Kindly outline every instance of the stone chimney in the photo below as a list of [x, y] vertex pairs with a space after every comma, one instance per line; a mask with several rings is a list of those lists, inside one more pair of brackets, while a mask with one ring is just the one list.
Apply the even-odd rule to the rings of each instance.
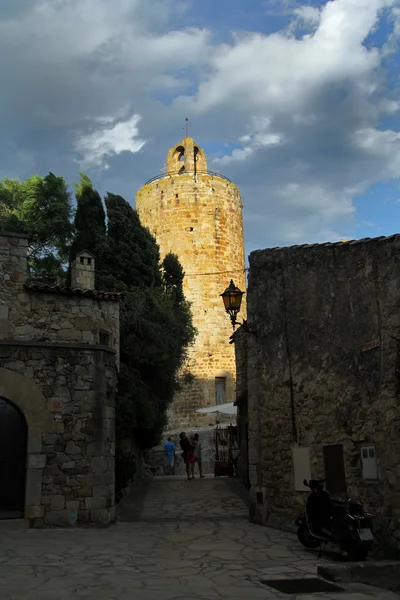
[[71, 275], [71, 289], [93, 290], [95, 287], [95, 258], [93, 254], [87, 250], [83, 250], [77, 254], [72, 264]]
[[14, 287], [18, 285], [20, 286], [26, 282], [27, 276], [27, 248], [28, 242], [25, 235], [14, 233], [0, 232], [0, 274], [1, 288], [8, 286]]

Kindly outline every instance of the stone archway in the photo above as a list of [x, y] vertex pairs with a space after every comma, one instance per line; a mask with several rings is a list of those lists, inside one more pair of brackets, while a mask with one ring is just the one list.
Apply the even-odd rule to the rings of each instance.
[[5, 368], [0, 368], [0, 397], [16, 407], [26, 419], [27, 433], [26, 475], [24, 516], [28, 519], [43, 518], [45, 509], [42, 505], [42, 484], [43, 470], [46, 464], [46, 455], [42, 453], [42, 435], [55, 432], [54, 418], [48, 409], [48, 404], [38, 385], [20, 374]]

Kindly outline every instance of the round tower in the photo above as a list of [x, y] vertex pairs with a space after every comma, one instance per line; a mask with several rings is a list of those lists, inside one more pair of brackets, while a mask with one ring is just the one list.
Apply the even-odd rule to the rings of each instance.
[[[184, 286], [185, 296], [191, 304], [194, 325], [198, 333], [187, 364], [184, 370], [192, 375], [174, 399], [169, 414], [169, 429], [197, 426], [215, 422], [215, 416], [195, 414], [195, 409], [234, 401], [235, 385], [235, 360], [234, 345], [229, 343], [232, 330], [230, 320], [224, 310], [221, 294], [233, 279], [236, 285], [244, 291], [246, 286], [242, 209], [242, 202], [238, 188], [224, 176], [207, 170], [206, 156], [201, 148], [191, 138], [187, 137], [167, 152], [166, 173], [147, 182], [138, 192], [136, 198], [136, 207], [143, 225], [149, 228], [159, 244], [161, 259], [170, 252], [177, 255], [185, 271]], [[245, 316], [245, 301], [240, 315]]]

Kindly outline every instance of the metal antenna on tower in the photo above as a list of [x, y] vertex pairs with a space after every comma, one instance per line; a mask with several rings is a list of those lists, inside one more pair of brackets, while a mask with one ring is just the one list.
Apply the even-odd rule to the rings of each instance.
[[186, 116], [185, 121], [185, 127], [183, 128], [185, 131], [185, 137], [188, 137], [188, 131], [190, 126], [189, 124], [189, 120]]

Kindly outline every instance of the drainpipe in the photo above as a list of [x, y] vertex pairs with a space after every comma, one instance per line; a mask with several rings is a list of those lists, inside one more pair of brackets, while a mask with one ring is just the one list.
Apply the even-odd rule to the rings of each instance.
[[292, 360], [289, 341], [288, 327], [287, 310], [287, 305], [286, 286], [283, 267], [281, 264], [282, 289], [283, 291], [284, 325], [285, 343], [288, 363], [289, 373], [290, 406], [291, 406], [292, 431], [295, 444], [297, 444], [298, 440], [296, 420], [295, 407], [294, 390], [292, 372]]

